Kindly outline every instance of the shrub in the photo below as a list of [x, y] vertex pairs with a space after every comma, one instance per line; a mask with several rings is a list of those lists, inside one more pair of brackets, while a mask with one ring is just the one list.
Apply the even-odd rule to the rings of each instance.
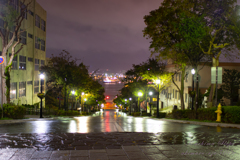
[[215, 107], [211, 107], [213, 108], [201, 108], [197, 110], [198, 118], [199, 120], [203, 120], [216, 121], [217, 117], [217, 114], [214, 112], [218, 109]]
[[[26, 113], [26, 108], [23, 106], [19, 106], [12, 104], [4, 104], [3, 107], [3, 116], [8, 118], [17, 119], [23, 119]], [[2, 109], [0, 109], [0, 116], [2, 113]]]
[[229, 123], [238, 123], [239, 125], [240, 121], [240, 107], [238, 106], [223, 106], [222, 109], [222, 113], [221, 118], [222, 116], [222, 122]]
[[135, 112], [134, 111], [133, 116], [140, 116], [142, 114], [139, 112]]
[[166, 118], [166, 114], [167, 116], [166, 112], [159, 112], [159, 118]]

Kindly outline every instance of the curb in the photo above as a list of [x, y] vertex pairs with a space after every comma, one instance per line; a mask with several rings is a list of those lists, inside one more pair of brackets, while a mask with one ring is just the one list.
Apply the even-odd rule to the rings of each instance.
[[164, 119], [160, 119], [158, 120], [165, 121], [180, 123], [190, 124], [201, 125], [208, 126], [217, 127], [221, 127], [232, 128], [236, 128], [240, 129], [240, 124], [236, 124], [222, 123], [216, 123], [200, 122], [194, 121], [178, 120], [174, 120], [168, 119], [162, 118]]

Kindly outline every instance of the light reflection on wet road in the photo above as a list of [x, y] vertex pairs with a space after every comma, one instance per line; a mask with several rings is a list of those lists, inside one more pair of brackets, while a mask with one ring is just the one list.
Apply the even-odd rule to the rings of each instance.
[[20, 133], [57, 133], [55, 132], [62, 133], [87, 133], [110, 132], [148, 132], [152, 133], [163, 132], [190, 132], [194, 133], [199, 132], [215, 133], [219, 132], [226, 133], [239, 133], [240, 131], [239, 129], [231, 128], [227, 128], [211, 127], [198, 125], [177, 123], [158, 120], [147, 118], [134, 117], [130, 117], [125, 114], [116, 112], [113, 110], [106, 110], [103, 114], [99, 115], [82, 117], [70, 118], [51, 119], [45, 120], [45, 119], [37, 121], [29, 121], [22, 123], [8, 124], [0, 125], [0, 133], [11, 133], [15, 134]]

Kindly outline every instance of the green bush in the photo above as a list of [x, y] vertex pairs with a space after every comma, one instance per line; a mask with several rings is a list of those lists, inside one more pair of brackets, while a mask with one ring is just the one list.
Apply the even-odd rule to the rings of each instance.
[[83, 111], [82, 113], [81, 111], [81, 115], [91, 115], [91, 113]]
[[[3, 107], [3, 116], [8, 118], [17, 119], [23, 119], [26, 113], [26, 108], [23, 106], [19, 106], [12, 104], [4, 104]], [[2, 110], [0, 107], [0, 115], [2, 115]]]
[[[198, 119], [201, 120], [203, 120], [216, 121], [217, 117], [217, 114], [214, 112], [218, 109], [215, 107], [211, 107], [213, 108], [201, 108], [197, 110]], [[195, 119], [194, 117], [193, 119]]]
[[150, 113], [144, 112], [142, 112], [142, 116], [150, 116]]
[[238, 106], [223, 106], [222, 109], [222, 122], [227, 123], [235, 123], [240, 124], [240, 107]]
[[133, 116], [140, 116], [142, 114], [139, 112], [135, 112], [134, 111]]
[[165, 113], [167, 112], [159, 112], [159, 118], [165, 118], [167, 114]]

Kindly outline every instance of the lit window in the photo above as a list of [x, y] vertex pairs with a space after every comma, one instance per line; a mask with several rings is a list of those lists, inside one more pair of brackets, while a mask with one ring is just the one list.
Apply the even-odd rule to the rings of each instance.
[[17, 97], [17, 93], [16, 95], [17, 91], [17, 82], [14, 82], [10, 84], [10, 99], [16, 99]]
[[21, 56], [20, 54], [19, 59], [19, 69], [22, 70], [26, 70], [26, 56]]
[[26, 82], [19, 82], [19, 97], [23, 97], [26, 96]]

